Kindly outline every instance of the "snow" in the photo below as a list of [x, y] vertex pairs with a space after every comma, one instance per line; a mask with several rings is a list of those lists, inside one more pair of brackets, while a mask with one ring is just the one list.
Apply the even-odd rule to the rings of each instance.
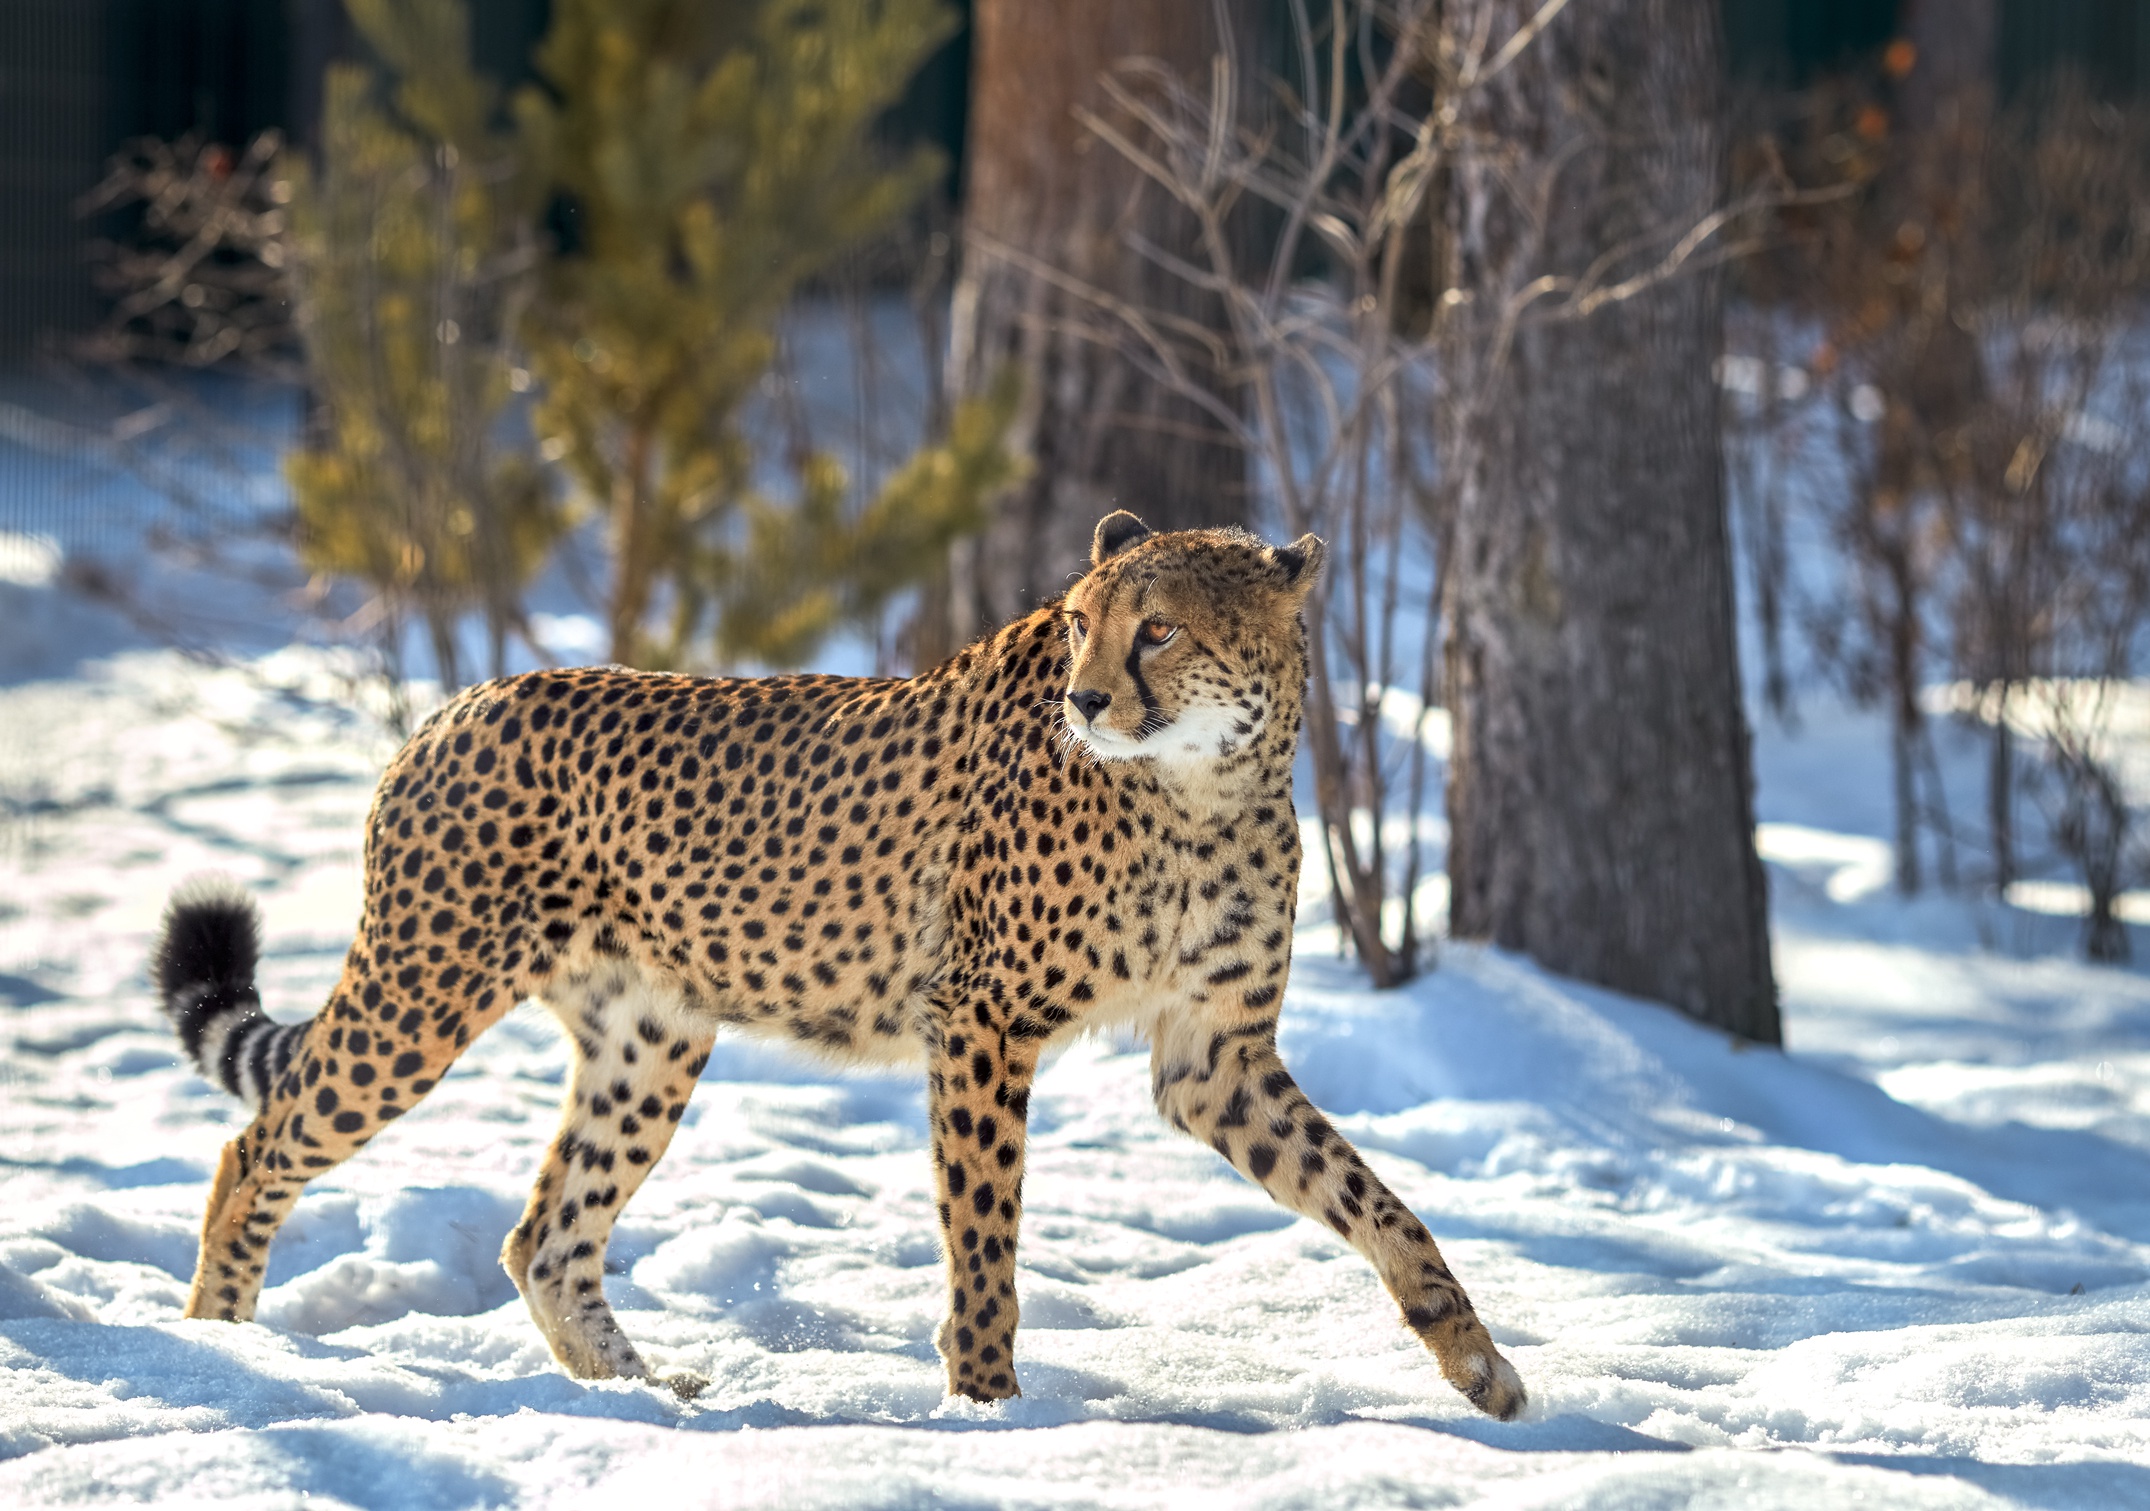
[[148, 995], [142, 956], [165, 891], [205, 865], [241, 875], [265, 905], [271, 1010], [297, 1017], [322, 999], [356, 916], [359, 826], [389, 740], [333, 654], [294, 647], [222, 667], [136, 650], [0, 690], [0, 1156], [0, 1504], [587, 1505], [597, 1496], [776, 1506], [2150, 1505], [2150, 979], [2072, 960], [2072, 922], [1990, 905], [1894, 899], [1876, 819], [1831, 798], [1862, 739], [1876, 761], [1882, 734], [1852, 715], [1762, 742], [1762, 788], [1790, 1053], [1747, 1050], [1666, 1010], [1562, 980], [1503, 953], [1456, 944], [1408, 991], [1373, 994], [1309, 926], [1284, 1015], [1284, 1051], [1309, 1093], [1427, 1221], [1534, 1396], [1521, 1423], [1484, 1420], [1442, 1382], [1363, 1262], [1329, 1231], [1291, 1218], [1153, 1113], [1141, 1045], [1081, 1040], [1044, 1072], [1035, 1100], [1022, 1262], [1024, 1398], [994, 1407], [946, 1401], [931, 1341], [942, 1291], [918, 1088], [722, 1040], [670, 1155], [620, 1223], [610, 1287], [624, 1324], [654, 1361], [713, 1381], [693, 1403], [636, 1383], [575, 1383], [557, 1370], [494, 1257], [553, 1128], [565, 1057], [551, 1020], [524, 1006], [480, 1040], [421, 1108], [308, 1192], [276, 1245], [257, 1327], [181, 1320], [208, 1173], [239, 1112], [183, 1064]]
[[[242, 564], [141, 553], [156, 501], [44, 444], [0, 401], [0, 440], [34, 452], [33, 485], [0, 514], [0, 1504], [423, 1507], [687, 1503], [777, 1507], [2150, 1506], [2150, 976], [2077, 961], [2079, 893], [2040, 873], [1998, 902], [1894, 895], [1884, 727], [1870, 714], [1810, 701], [1796, 735], [1763, 721], [1755, 753], [1788, 1051], [1746, 1050], [1664, 1009], [1557, 978], [1502, 952], [1444, 943], [1436, 970], [1400, 993], [1374, 994], [1337, 954], [1321, 877], [1308, 885], [1282, 1047], [1306, 1089], [1428, 1224], [1533, 1395], [1524, 1421], [1491, 1423], [1445, 1385], [1363, 1262], [1327, 1229], [1294, 1220], [1152, 1111], [1144, 1048], [1123, 1038], [1080, 1040], [1045, 1070], [1035, 1095], [1021, 1258], [1023, 1398], [991, 1407], [946, 1400], [931, 1340], [943, 1295], [919, 1088], [721, 1039], [672, 1149], [618, 1226], [608, 1287], [624, 1325], [654, 1364], [708, 1377], [702, 1396], [562, 1375], [495, 1259], [554, 1128], [566, 1057], [551, 1019], [525, 1006], [481, 1038], [421, 1106], [307, 1193], [275, 1245], [257, 1326], [182, 1320], [209, 1173], [240, 1112], [185, 1065], [147, 990], [146, 946], [169, 888], [205, 867], [243, 878], [265, 911], [264, 997], [285, 1018], [312, 1012], [333, 980], [358, 912], [360, 825], [392, 741], [361, 659], [304, 645], [299, 573], [274, 544], [241, 547]], [[576, 658], [604, 654], [599, 627], [549, 588], [538, 595], [539, 639]], [[1393, 688], [1378, 703], [1385, 736], [1446, 756], [1447, 722]], [[2122, 764], [2150, 757], [2150, 691], [2133, 689], [2113, 726]], [[65, 589], [92, 558], [126, 587], [132, 617]], [[1951, 792], [1976, 794], [1977, 749], [1937, 727]], [[801, 371], [827, 371], [841, 332], [806, 329]], [[217, 657], [145, 648], [173, 637]], [[1446, 826], [1419, 819], [1437, 861]], [[225, 515], [265, 506], [242, 488]]]

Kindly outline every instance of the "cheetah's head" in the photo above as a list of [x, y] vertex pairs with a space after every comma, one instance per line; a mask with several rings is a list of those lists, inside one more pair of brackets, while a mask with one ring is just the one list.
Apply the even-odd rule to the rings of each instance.
[[1326, 545], [1310, 533], [1288, 546], [1272, 547], [1235, 528], [1153, 533], [1135, 515], [1122, 511], [1105, 516], [1093, 534], [1092, 569], [1068, 592], [1061, 606], [1069, 651], [1069, 680], [1062, 707], [1072, 737], [1107, 761], [1150, 758], [1182, 771], [1212, 766], [1251, 746], [1267, 730], [1295, 739], [1305, 668], [1304, 632], [1299, 613], [1317, 577]]

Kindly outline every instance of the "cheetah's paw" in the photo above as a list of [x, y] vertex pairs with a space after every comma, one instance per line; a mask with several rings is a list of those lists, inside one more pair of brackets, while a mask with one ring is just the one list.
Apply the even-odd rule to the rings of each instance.
[[668, 1388], [682, 1401], [691, 1401], [707, 1389], [711, 1382], [707, 1377], [691, 1371], [680, 1370], [658, 1377], [656, 1382]]
[[1528, 1395], [1519, 1374], [1509, 1362], [1497, 1353], [1472, 1355], [1466, 1364], [1474, 1378], [1463, 1392], [1472, 1403], [1487, 1414], [1501, 1421], [1513, 1421], [1521, 1415], [1528, 1405]]

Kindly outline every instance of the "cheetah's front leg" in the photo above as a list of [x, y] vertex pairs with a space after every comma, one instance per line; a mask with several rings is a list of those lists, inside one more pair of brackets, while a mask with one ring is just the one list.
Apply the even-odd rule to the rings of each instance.
[[1020, 1394], [1013, 1362], [1018, 1316], [1014, 1269], [1025, 1151], [1027, 1108], [1035, 1065], [1028, 1053], [1012, 1054], [1006, 1029], [981, 1029], [973, 1022], [967, 1029], [950, 1023], [929, 1065], [929, 1116], [949, 1287], [949, 1310], [934, 1341], [946, 1364], [949, 1392], [985, 1402]]
[[1248, 1034], [1197, 1022], [1157, 1042], [1153, 1051], [1153, 1090], [1159, 1111], [1175, 1126], [1209, 1143], [1286, 1208], [1330, 1225], [1372, 1263], [1411, 1328], [1432, 1353], [1444, 1377], [1482, 1411], [1501, 1420], [1514, 1420], [1528, 1401], [1520, 1377], [1498, 1351], [1426, 1227], [1372, 1172], [1357, 1153], [1300, 1090], [1273, 1047], [1273, 1024]]

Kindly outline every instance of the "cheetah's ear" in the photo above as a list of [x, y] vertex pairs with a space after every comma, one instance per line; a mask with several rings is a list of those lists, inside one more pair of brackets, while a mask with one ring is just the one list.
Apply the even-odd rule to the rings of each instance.
[[1302, 595], [1312, 588], [1326, 555], [1326, 543], [1310, 532], [1289, 545], [1269, 548], [1267, 553], [1271, 561], [1280, 570], [1285, 585]]
[[1135, 515], [1126, 511], [1116, 511], [1102, 518], [1094, 531], [1091, 558], [1093, 567], [1100, 566], [1107, 560], [1150, 538], [1153, 532]]

